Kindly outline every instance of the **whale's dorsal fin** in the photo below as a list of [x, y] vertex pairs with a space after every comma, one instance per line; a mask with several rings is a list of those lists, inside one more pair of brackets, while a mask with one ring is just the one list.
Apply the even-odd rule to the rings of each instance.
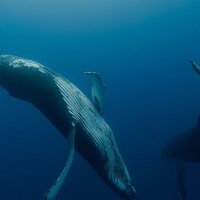
[[92, 98], [94, 105], [99, 113], [102, 114], [103, 114], [104, 108], [104, 94], [106, 86], [105, 86], [99, 73], [95, 72], [85, 72], [82, 74], [89, 75], [92, 77]]
[[193, 66], [192, 67], [196, 72], [199, 76], [200, 74], [200, 68], [194, 61], [190, 60], [189, 59], [189, 63]]
[[68, 139], [67, 152], [67, 160], [64, 168], [60, 174], [56, 181], [45, 195], [45, 200], [54, 200], [62, 185], [66, 178], [72, 163], [74, 155], [74, 151], [75, 137], [76, 132], [75, 125], [76, 124], [72, 123], [72, 128], [69, 135]]

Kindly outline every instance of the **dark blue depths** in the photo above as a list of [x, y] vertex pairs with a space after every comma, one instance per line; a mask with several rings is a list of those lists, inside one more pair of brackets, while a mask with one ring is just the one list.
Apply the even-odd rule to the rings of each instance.
[[[175, 172], [175, 165], [172, 161], [160, 160], [160, 154], [161, 150], [170, 138], [192, 127], [196, 122], [200, 107], [200, 79], [188, 63], [188, 59], [193, 59], [200, 64], [200, 2], [196, 0], [170, 1], [147, 0], [141, 1], [113, 1], [72, 1], [64, 0], [56, 1], [38, 0], [34, 1], [17, 0], [0, 2], [0, 54], [12, 54], [32, 59], [52, 68], [65, 76], [89, 96], [90, 92], [90, 82], [81, 73], [85, 71], [97, 71], [101, 73], [107, 86], [105, 105], [105, 118], [114, 131], [117, 142], [131, 175], [139, 199], [165, 200], [178, 199]], [[0, 96], [0, 159], [0, 199], [5, 200], [17, 199], [24, 200], [38, 200], [43, 199], [43, 195], [54, 181], [63, 167], [66, 159], [66, 142], [58, 131], [31, 105], [9, 96], [1, 89]], [[120, 199], [100, 179], [91, 168], [77, 153], [75, 159], [66, 182], [59, 195], [58, 199], [97, 199]], [[199, 199], [200, 164], [187, 163], [189, 199]]]

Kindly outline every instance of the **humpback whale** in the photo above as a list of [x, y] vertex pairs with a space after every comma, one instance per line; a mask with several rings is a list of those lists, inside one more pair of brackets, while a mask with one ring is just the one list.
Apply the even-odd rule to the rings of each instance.
[[[135, 196], [135, 190], [131, 183], [131, 179], [125, 164], [121, 156], [114, 138], [112, 129], [110, 127], [103, 118], [101, 111], [102, 105], [100, 97], [103, 95], [99, 92], [100, 95], [95, 96], [94, 104], [71, 82], [59, 74], [37, 62], [27, 59], [11, 55], [0, 55], [0, 86], [9, 92], [9, 95], [30, 103], [38, 109], [59, 131], [67, 141], [67, 159], [65, 167], [56, 181], [45, 195], [45, 199], [51, 200], [55, 199], [58, 192], [67, 175], [74, 157], [74, 150], [77, 150], [82, 157], [88, 162], [107, 185], [115, 192], [123, 198], [130, 199]], [[98, 94], [98, 88], [94, 85], [94, 94]], [[97, 107], [96, 102], [100, 102]]]
[[194, 127], [187, 131], [171, 139], [169, 143], [165, 146], [163, 150], [162, 149], [161, 157], [165, 159], [172, 159], [176, 161], [176, 172], [178, 185], [178, 189], [180, 197], [181, 200], [186, 200], [187, 198], [187, 177], [185, 166], [185, 162], [191, 162], [195, 163], [200, 162], [200, 115], [199, 113], [198, 122]]
[[[170, 141], [165, 147], [162, 151], [161, 156], [163, 158], [172, 159], [176, 161], [176, 173], [178, 185], [178, 189], [180, 197], [181, 200], [187, 200], [187, 175], [185, 167], [185, 162], [194, 162], [192, 163], [200, 162], [200, 114], [199, 114], [197, 123], [194, 127], [187, 131], [177, 136], [170, 140]], [[197, 74], [200, 75], [200, 68], [194, 61], [190, 60], [189, 59], [189, 63], [193, 66], [192, 67]]]

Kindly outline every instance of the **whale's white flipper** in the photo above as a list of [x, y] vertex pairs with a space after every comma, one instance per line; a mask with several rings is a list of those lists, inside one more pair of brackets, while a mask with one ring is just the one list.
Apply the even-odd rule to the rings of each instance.
[[72, 163], [74, 155], [74, 150], [75, 136], [76, 132], [75, 125], [76, 124], [72, 123], [72, 128], [68, 138], [67, 153], [67, 160], [64, 168], [56, 181], [52, 186], [49, 191], [45, 194], [45, 200], [53, 200], [55, 199], [57, 194], [62, 186], [62, 185], [66, 178]]
[[106, 88], [99, 73], [95, 72], [85, 72], [82, 74], [89, 75], [92, 77], [92, 97], [94, 105], [99, 113], [102, 114], [103, 114], [104, 106], [104, 96], [105, 88]]
[[200, 68], [196, 63], [191, 60], [189, 60], [189, 62], [192, 66], [192, 68], [196, 71], [199, 76], [200, 74]]
[[178, 185], [178, 190], [180, 198], [180, 200], [187, 200], [187, 191], [186, 176], [186, 172], [185, 165], [184, 161], [180, 160], [176, 160], [176, 173]]

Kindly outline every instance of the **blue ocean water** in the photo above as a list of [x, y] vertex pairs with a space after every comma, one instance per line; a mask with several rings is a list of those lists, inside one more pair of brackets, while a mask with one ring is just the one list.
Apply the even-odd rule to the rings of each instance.
[[[187, 60], [192, 59], [200, 64], [200, 0], [140, 0], [98, 0], [94, 1], [90, 0], [83, 1], [77, 0], [8, 0], [0, 2], [0, 54], [12, 54], [32, 59], [52, 68], [63, 75], [75, 84], [86, 94], [90, 96], [90, 81], [81, 74], [85, 71], [96, 71], [100, 72], [107, 86], [105, 104], [105, 118], [114, 131], [116, 140], [129, 170], [135, 187], [137, 191], [137, 199], [168, 200], [178, 199], [174, 162], [160, 160], [160, 152], [170, 138], [190, 128], [196, 123], [198, 114], [200, 110], [200, 79], [190, 66]], [[31, 105], [9, 96], [1, 89], [0, 96], [1, 101], [0, 108], [0, 199], [5, 200], [42, 200], [44, 194], [55, 180], [63, 167], [66, 160], [66, 142], [61, 135], [48, 121], [43, 115]], [[96, 174], [92, 168], [76, 153], [74, 162], [67, 179], [57, 199], [71, 199], [75, 200], [84, 199], [90, 200], [111, 199], [116, 200], [121, 199], [108, 188]], [[200, 165], [188, 163], [187, 167], [188, 173], [188, 187], [189, 199], [199, 199]]]

